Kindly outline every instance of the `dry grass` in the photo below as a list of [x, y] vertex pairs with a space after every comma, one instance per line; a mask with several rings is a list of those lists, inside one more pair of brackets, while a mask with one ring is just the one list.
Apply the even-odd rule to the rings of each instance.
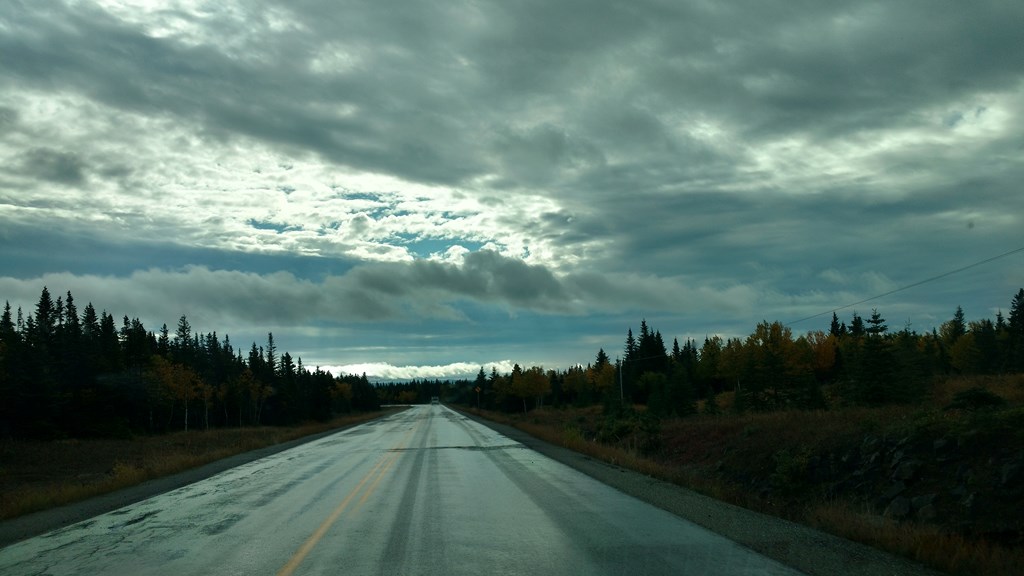
[[269, 427], [180, 432], [160, 436], [142, 437], [125, 440], [68, 440], [48, 442], [32, 441], [0, 441], [0, 519], [9, 519], [29, 513], [75, 502], [139, 484], [145, 481], [190, 469], [230, 456], [326, 431], [360, 423], [379, 417], [380, 412], [340, 417], [330, 422], [309, 424], [284, 428]]
[[953, 377], [937, 380], [934, 384], [931, 391], [931, 404], [938, 409], [950, 404], [957, 393], [976, 387], [981, 387], [1001, 397], [1012, 405], [1024, 405], [1024, 374], [1013, 374], [1011, 375], [963, 377]]
[[896, 522], [879, 516], [866, 510], [858, 510], [847, 503], [832, 502], [817, 505], [809, 510], [803, 520], [806, 524], [846, 538], [880, 548], [919, 561], [924, 564], [951, 574], [983, 574], [987, 576], [1010, 576], [1019, 575], [1024, 564], [1024, 550], [992, 545], [983, 540], [967, 539], [961, 535], [944, 531], [935, 526]]

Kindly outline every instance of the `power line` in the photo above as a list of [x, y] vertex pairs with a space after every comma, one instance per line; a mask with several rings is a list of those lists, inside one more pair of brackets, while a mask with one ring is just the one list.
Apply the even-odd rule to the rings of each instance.
[[1024, 251], [1024, 246], [1010, 251], [1009, 251], [938, 275], [897, 288], [862, 300], [809, 316], [785, 323], [784, 325], [788, 326], [861, 304], [928, 283], [944, 278], [987, 263]]

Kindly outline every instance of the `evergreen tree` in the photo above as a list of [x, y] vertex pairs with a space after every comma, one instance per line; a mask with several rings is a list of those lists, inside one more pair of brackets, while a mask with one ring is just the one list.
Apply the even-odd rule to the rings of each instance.
[[971, 336], [977, 353], [977, 364], [973, 369], [986, 374], [997, 373], [1001, 365], [1001, 353], [996, 326], [990, 319], [983, 319], [969, 323], [967, 334]]
[[863, 353], [860, 359], [860, 367], [857, 385], [857, 398], [862, 403], [870, 405], [879, 405], [899, 399], [904, 399], [897, 388], [895, 363], [890, 344], [884, 336], [887, 330], [884, 318], [874, 309], [872, 315], [868, 322], [869, 327], [865, 331], [867, 335], [864, 341]]
[[880, 313], [875, 309], [873, 309], [871, 318], [867, 321], [868, 325], [865, 332], [870, 336], [882, 336], [887, 332], [888, 328], [885, 323], [885, 319], [881, 317]]
[[865, 332], [864, 321], [855, 311], [852, 316], [851, 324], [849, 328], [849, 334], [855, 338], [860, 338], [864, 336]]
[[2, 315], [0, 315], [0, 345], [5, 345], [10, 349], [17, 342], [19, 335], [13, 321], [11, 307], [9, 301], [6, 301]]
[[170, 346], [169, 331], [166, 323], [163, 322], [157, 342], [157, 354], [164, 358], [168, 358], [170, 351]]
[[638, 346], [631, 329], [628, 329], [627, 338], [625, 343], [624, 356], [624, 361], [628, 362], [637, 358]]
[[171, 357], [176, 362], [187, 365], [191, 365], [194, 358], [194, 345], [191, 326], [185, 314], [179, 318], [175, 336], [171, 344]]
[[830, 335], [838, 339], [846, 335], [846, 328], [845, 324], [840, 324], [839, 320], [835, 312], [833, 312], [832, 320], [830, 326]]
[[67, 298], [64, 304], [64, 313], [65, 321], [63, 322], [62, 339], [62, 345], [67, 346], [78, 347], [82, 332], [81, 323], [79, 318], [77, 309], [71, 292], [69, 290], [66, 294]]
[[966, 334], [966, 324], [963, 310], [959, 305], [952, 319], [943, 323], [940, 329], [944, 344], [948, 347], [952, 347], [956, 342]]
[[98, 349], [98, 344], [100, 336], [100, 331], [99, 318], [94, 307], [90, 301], [87, 305], [83, 313], [81, 324], [82, 334], [85, 339], [95, 342]]
[[36, 307], [35, 322], [35, 331], [36, 341], [32, 344], [42, 347], [44, 354], [50, 353], [56, 333], [57, 317], [57, 311], [48, 289], [44, 286]]
[[269, 376], [276, 376], [278, 371], [277, 358], [277, 351], [272, 332], [268, 334], [268, 345], [266, 351], [266, 369]]
[[100, 321], [99, 348], [100, 359], [99, 364], [102, 373], [111, 373], [118, 372], [123, 368], [121, 346], [117, 330], [113, 316], [103, 310]]
[[1009, 352], [1008, 356], [1010, 365], [1012, 370], [1018, 372], [1024, 371], [1024, 287], [1018, 291], [1011, 303], [1007, 325], [1009, 336]]
[[725, 382], [721, 374], [720, 361], [723, 343], [719, 336], [706, 337], [698, 358], [696, 387], [698, 397], [708, 399], [725, 388]]
[[0, 316], [0, 400], [0, 438], [8, 437], [14, 433], [17, 426], [19, 403], [14, 391], [21, 385], [21, 378], [17, 367], [22, 364], [16, 360], [21, 356], [20, 336], [17, 331], [13, 320], [10, 303], [6, 302], [3, 312]]

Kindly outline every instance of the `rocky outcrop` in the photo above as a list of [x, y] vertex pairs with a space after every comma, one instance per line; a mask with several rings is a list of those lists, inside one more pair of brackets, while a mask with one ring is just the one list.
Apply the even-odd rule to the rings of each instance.
[[934, 524], [952, 530], [973, 534], [981, 533], [1002, 541], [1024, 544], [1024, 517], [1014, 511], [1024, 510], [1024, 453], [1021, 448], [993, 443], [991, 436], [970, 430], [957, 435], [942, 434], [935, 437], [926, 433], [895, 438], [866, 435], [849, 448], [809, 456], [804, 481], [810, 486], [823, 484], [826, 497], [865, 502], [883, 516], [894, 520]]

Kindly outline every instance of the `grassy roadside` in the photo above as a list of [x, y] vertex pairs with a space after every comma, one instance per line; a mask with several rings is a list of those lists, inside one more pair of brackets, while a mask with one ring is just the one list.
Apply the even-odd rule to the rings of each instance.
[[[641, 425], [607, 417], [599, 407], [537, 410], [527, 415], [469, 411], [600, 460], [681, 485], [723, 501], [804, 524], [908, 558], [949, 574], [1019, 575], [1024, 562], [1021, 525], [1022, 498], [1020, 465], [1024, 444], [1024, 377], [985, 380], [952, 380], [940, 383], [927, 403], [913, 407], [845, 408], [819, 412], [783, 412], [735, 415], [728, 413], [728, 399], [723, 397], [724, 415], [662, 420], [655, 431]], [[944, 409], [958, 393], [980, 386], [1006, 400], [1006, 405], [997, 410], [973, 412]], [[892, 511], [897, 499], [912, 505], [907, 512]]]
[[86, 499], [194, 468], [227, 457], [332, 430], [360, 424], [400, 410], [392, 409], [381, 412], [342, 416], [328, 422], [310, 423], [292, 427], [263, 427], [220, 429], [171, 433], [166, 435], [137, 437], [129, 439], [77, 439], [53, 441], [24, 441], [0, 440], [0, 521]]

